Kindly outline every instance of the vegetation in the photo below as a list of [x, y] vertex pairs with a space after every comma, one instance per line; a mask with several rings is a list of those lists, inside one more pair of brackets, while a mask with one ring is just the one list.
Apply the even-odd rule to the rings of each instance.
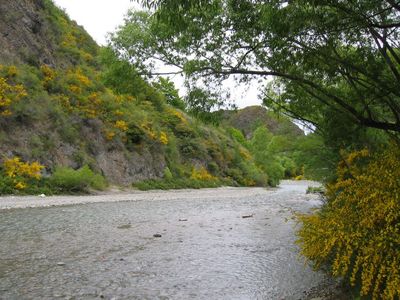
[[[400, 84], [399, 25], [400, 7], [397, 0], [380, 1], [360, 0], [355, 2], [298, 0], [294, 1], [163, 0], [141, 1], [151, 11], [129, 12], [124, 24], [111, 37], [110, 45], [100, 49], [86, 33], [48, 0], [43, 0], [44, 18], [48, 25], [47, 34], [51, 56], [44, 58], [24, 56], [18, 65], [4, 63], [0, 68], [0, 136], [1, 144], [0, 193], [73, 193], [105, 188], [107, 178], [101, 177], [101, 153], [117, 155], [124, 162], [137, 160], [160, 161], [154, 176], [132, 184], [141, 189], [159, 188], [210, 187], [222, 185], [260, 186], [277, 185], [282, 178], [314, 179], [326, 182], [325, 203], [317, 212], [300, 216], [299, 242], [303, 255], [315, 263], [316, 268], [327, 268], [333, 275], [344, 277], [364, 295], [374, 298], [395, 299], [400, 297], [399, 260], [399, 197]], [[268, 110], [224, 111], [229, 99], [221, 88], [222, 81], [233, 74], [242, 82], [270, 77], [259, 92]], [[168, 77], [158, 77], [171, 74], [185, 74], [187, 95], [183, 98]], [[293, 127], [293, 118], [301, 122], [313, 132], [305, 136]], [[159, 60], [173, 67], [173, 72], [161, 73], [155, 69]], [[18, 140], [16, 132], [29, 132], [25, 141]], [[59, 159], [59, 148], [70, 154]], [[284, 113], [285, 117], [272, 116], [273, 112]]]
[[315, 214], [300, 217], [302, 228], [299, 232], [299, 242], [306, 257], [315, 262], [317, 267], [328, 266], [334, 275], [343, 276], [360, 288], [360, 293], [374, 298], [399, 299], [398, 250], [399, 244], [398, 233], [399, 219], [397, 214], [400, 190], [398, 179], [400, 124], [400, 86], [399, 25], [400, 7], [398, 1], [380, 1], [362, 0], [354, 2], [301, 0], [297, 1], [210, 1], [156, 0], [140, 2], [152, 12], [130, 12], [125, 24], [114, 35], [111, 40], [114, 51], [118, 51], [123, 59], [132, 62], [140, 73], [150, 75], [158, 74], [153, 61], [159, 60], [174, 67], [176, 71], [185, 75], [189, 89], [196, 98], [203, 113], [215, 105], [215, 98], [201, 95], [215, 95], [222, 81], [233, 74], [242, 82], [248, 82], [252, 79], [270, 77], [260, 92], [267, 107], [301, 121], [315, 133], [307, 136], [290, 138], [258, 124], [252, 128], [229, 130], [231, 136], [253, 156], [256, 167], [265, 172], [271, 185], [284, 175], [319, 179], [327, 182], [326, 204]]
[[103, 176], [95, 174], [87, 165], [77, 170], [66, 167], [57, 167], [54, 172], [50, 177], [42, 177], [41, 171], [44, 169], [44, 166], [35, 161], [30, 163], [21, 161], [20, 157], [14, 157], [9, 159], [5, 159], [0, 170], [0, 194], [39, 194], [43, 193], [47, 194], [74, 193], [88, 193], [90, 188], [100, 190], [106, 188], [106, 182]]
[[90, 188], [98, 190], [102, 190], [106, 187], [106, 183], [104, 178], [100, 175], [93, 172], [89, 167], [85, 165], [81, 168], [77, 170], [72, 169], [67, 167], [60, 167], [56, 168], [54, 172], [48, 181], [52, 189], [58, 193], [77, 193], [88, 192]]
[[[127, 61], [118, 50], [108, 47], [99, 49], [85, 32], [49, 1], [45, 0], [43, 5], [49, 38], [54, 48], [55, 64], [45, 64], [39, 59], [22, 59], [25, 63], [0, 66], [0, 118], [2, 162], [2, 183], [1, 194], [20, 193], [67, 193], [86, 192], [91, 188], [99, 189], [104, 188], [105, 182], [98, 174], [104, 172], [99, 163], [98, 155], [102, 152], [118, 152], [128, 160], [134, 157], [144, 157], [148, 153], [156, 153], [161, 162], [161, 174], [139, 183], [135, 182], [135, 186], [165, 187], [206, 187], [222, 185], [264, 186], [277, 184], [283, 173], [277, 174], [258, 158], [247, 140], [238, 140], [229, 133], [225, 126], [214, 126], [221, 122], [221, 114], [214, 114], [211, 110], [223, 101], [215, 96], [213, 104], [209, 103], [210, 95], [199, 90], [193, 91], [189, 97], [181, 98], [178, 91], [169, 79], [160, 77], [154, 83], [142, 77], [136, 66]], [[16, 183], [6, 173], [6, 161], [20, 156], [20, 163], [38, 162], [40, 178], [30, 178], [24, 174]], [[24, 141], [15, 132], [24, 133]]]
[[400, 271], [398, 267], [400, 263], [400, 204], [399, 197], [400, 183], [399, 179], [400, 173], [399, 146], [394, 144], [390, 148], [377, 155], [371, 155], [367, 149], [350, 153], [338, 166], [337, 175], [337, 181], [327, 186], [327, 195], [329, 200], [325, 206], [313, 215], [304, 215], [298, 216], [304, 225], [299, 231], [299, 242], [303, 254], [314, 261], [316, 268], [328, 264], [333, 275], [345, 277], [354, 286], [359, 286], [361, 295], [372, 295], [373, 298], [396, 299], [400, 296]]

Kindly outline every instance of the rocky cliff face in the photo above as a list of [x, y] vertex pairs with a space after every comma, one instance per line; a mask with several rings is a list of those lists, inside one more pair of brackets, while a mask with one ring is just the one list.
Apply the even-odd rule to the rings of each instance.
[[0, 62], [7, 63], [30, 62], [34, 60], [42, 63], [54, 65], [56, 61], [54, 54], [55, 51], [53, 41], [48, 39], [53, 34], [48, 34], [50, 29], [49, 23], [44, 13], [44, 2], [40, 0], [20, 0], [16, 1], [4, 0], [0, 2], [0, 43], [1, 47], [0, 58]]
[[[44, 64], [60, 67], [75, 63], [70, 57], [62, 54], [62, 37], [59, 26], [54, 24], [58, 14], [66, 15], [54, 6], [51, 0], [0, 0], [0, 63], [6, 64], [15, 63], [25, 63], [33, 65], [39, 65]], [[97, 46], [93, 40], [84, 30], [73, 21], [71, 21], [65, 16], [69, 23], [68, 26], [74, 27], [82, 33], [85, 37], [85, 43], [90, 45], [94, 50]]]
[[0, 154], [4, 157], [12, 157], [17, 156], [26, 161], [38, 160], [50, 171], [56, 166], [68, 166], [76, 169], [86, 164], [96, 171], [105, 176], [110, 183], [125, 185], [142, 180], [162, 177], [166, 164], [164, 155], [156, 149], [145, 147], [140, 151], [128, 151], [122, 143], [107, 141], [103, 136], [101, 120], [77, 120], [75, 126], [78, 130], [79, 138], [72, 142], [68, 142], [58, 128], [55, 120], [48, 119], [31, 121], [26, 118], [22, 121], [8, 123], [0, 122]]

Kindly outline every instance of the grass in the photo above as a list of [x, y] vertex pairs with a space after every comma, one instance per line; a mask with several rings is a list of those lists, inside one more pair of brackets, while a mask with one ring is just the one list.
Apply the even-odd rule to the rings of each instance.
[[315, 187], [309, 186], [307, 189], [306, 193], [309, 194], [319, 194], [324, 195], [325, 193], [325, 189], [322, 187]]

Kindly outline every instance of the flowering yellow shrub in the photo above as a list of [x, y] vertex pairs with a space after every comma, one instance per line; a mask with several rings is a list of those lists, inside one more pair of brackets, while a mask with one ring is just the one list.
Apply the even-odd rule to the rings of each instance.
[[38, 180], [41, 179], [41, 170], [45, 167], [37, 162], [27, 163], [21, 161], [19, 157], [15, 157], [10, 159], [5, 159], [3, 163], [3, 167], [6, 175], [7, 176], [14, 179], [14, 184], [16, 189], [23, 189], [27, 187], [26, 179], [34, 179]]
[[161, 131], [159, 139], [162, 144], [167, 145], [168, 143], [168, 138], [167, 134], [163, 131]]
[[82, 88], [79, 86], [74, 84], [70, 84], [72, 85], [69, 85], [69, 91], [74, 94], [78, 95], [82, 93]]
[[105, 136], [108, 141], [111, 141], [115, 136], [116, 135], [115, 132], [107, 130], [106, 129]]
[[43, 82], [44, 86], [47, 87], [51, 81], [52, 82], [56, 77], [56, 72], [52, 68], [47, 65], [42, 65], [40, 68], [41, 71], [44, 77]]
[[246, 186], [256, 186], [256, 182], [252, 179], [244, 178], [243, 180], [243, 184]]
[[80, 84], [84, 86], [90, 86], [91, 84], [91, 83], [90, 79], [86, 76], [79, 70], [76, 73], [76, 77]]
[[71, 33], [69, 32], [65, 34], [64, 33], [63, 40], [61, 43], [62, 46], [65, 47], [76, 47], [76, 37]]
[[242, 147], [239, 150], [239, 152], [242, 158], [244, 158], [246, 160], [251, 160], [252, 158], [252, 157], [249, 151], [246, 149]]
[[15, 188], [19, 190], [25, 189], [27, 186], [27, 184], [21, 181], [17, 181], [15, 185]]
[[10, 77], [15, 77], [18, 73], [18, 69], [14, 66], [9, 66], [7, 72], [7, 76]]
[[186, 118], [184, 116], [182, 112], [171, 108], [170, 108], [165, 111], [171, 116], [175, 118], [181, 122], [185, 124], [189, 123], [188, 122]]
[[152, 125], [148, 122], [143, 122], [140, 126], [140, 127], [146, 134], [150, 139], [155, 140], [157, 139], [157, 135], [155, 131], [153, 130]]
[[98, 114], [97, 110], [88, 106], [78, 106], [80, 112], [84, 114], [86, 118], [96, 118]]
[[208, 180], [212, 180], [216, 178], [210, 174], [204, 167], [202, 167], [198, 169], [194, 168], [192, 169], [191, 176], [190, 178], [192, 179], [204, 181]]
[[88, 87], [92, 85], [92, 83], [90, 79], [86, 76], [80, 68], [75, 68], [77, 69], [69, 69], [67, 72], [67, 76], [70, 83], [76, 85], [80, 87]]
[[114, 125], [114, 127], [120, 129], [122, 131], [127, 131], [128, 129], [128, 125], [125, 121], [121, 120], [117, 120]]
[[337, 172], [338, 178], [336, 182], [327, 186], [328, 203], [316, 214], [299, 216], [302, 226], [298, 233], [302, 255], [315, 262], [316, 266], [329, 265], [333, 275], [346, 277], [352, 285], [360, 282], [361, 288], [361, 295], [371, 295], [373, 299], [398, 299], [400, 295], [400, 149], [399, 145], [394, 145], [379, 155], [372, 155], [366, 150], [354, 152], [339, 164]]
[[7, 83], [7, 79], [0, 77], [0, 116], [7, 116], [12, 114], [10, 107], [11, 106], [13, 102], [17, 102], [18, 101], [23, 97], [27, 96], [27, 93], [25, 89], [22, 85], [16, 85], [14, 86]]
[[30, 178], [40, 179], [41, 177], [40, 171], [45, 167], [41, 165], [37, 162], [29, 163], [25, 163], [21, 161], [19, 157], [15, 157], [10, 159], [6, 159], [3, 164], [6, 173], [8, 177], [24, 176]]
[[118, 117], [120, 117], [124, 115], [124, 113], [120, 110], [116, 109], [118, 110], [114, 111], [114, 115]]
[[73, 108], [70, 101], [69, 97], [65, 95], [58, 95], [54, 98], [57, 99], [59, 101], [63, 108], [67, 110], [69, 112], [73, 111]]

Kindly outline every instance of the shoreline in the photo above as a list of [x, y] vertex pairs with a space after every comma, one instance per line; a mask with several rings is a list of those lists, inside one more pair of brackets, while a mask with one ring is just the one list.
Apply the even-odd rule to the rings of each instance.
[[[269, 193], [275, 189], [260, 187], [219, 187], [217, 188], [191, 189], [163, 190], [155, 190], [143, 191], [137, 190], [107, 191], [103, 193], [84, 195], [67, 195], [45, 196], [38, 195], [20, 196], [16, 195], [0, 197], [0, 211], [14, 209], [39, 208], [71, 205], [75, 205], [97, 203], [124, 202], [136, 201], [173, 200], [185, 198], [190, 200], [212, 198], [217, 191], [223, 191], [221, 198], [230, 198], [248, 195], [251, 196], [267, 193]], [[201, 190], [201, 195], [198, 194]]]

